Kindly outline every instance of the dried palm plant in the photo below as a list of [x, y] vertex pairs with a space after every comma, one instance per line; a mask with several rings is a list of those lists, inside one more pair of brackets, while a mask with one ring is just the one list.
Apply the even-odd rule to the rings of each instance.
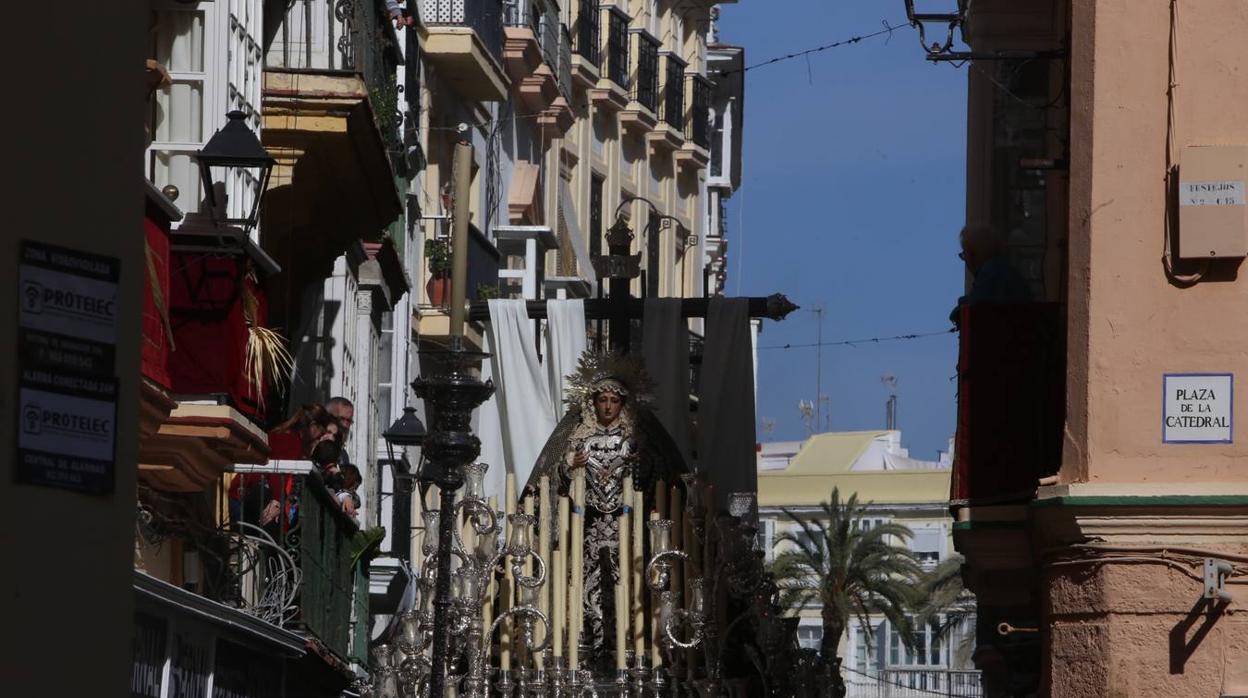
[[[287, 340], [275, 330], [261, 326], [257, 320], [259, 301], [248, 283], [244, 282], [241, 295], [244, 317], [248, 327], [248, 335], [245, 354], [244, 369], [247, 382], [256, 400], [257, 407], [262, 411], [265, 406], [265, 389], [270, 383], [283, 392], [293, 373], [294, 362], [293, 357], [287, 348]], [[254, 272], [247, 274], [247, 280], [255, 282]]]

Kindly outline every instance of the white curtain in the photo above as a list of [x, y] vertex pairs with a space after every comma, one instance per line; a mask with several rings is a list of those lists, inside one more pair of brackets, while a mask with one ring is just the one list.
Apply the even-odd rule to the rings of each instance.
[[[528, 317], [524, 299], [489, 300], [490, 324], [488, 328], [491, 372], [496, 388], [494, 399], [501, 428], [502, 454], [507, 473], [514, 473], [519, 488], [526, 483], [540, 450], [556, 425], [547, 377], [538, 356], [532, 322]], [[492, 471], [498, 465], [490, 463]]]
[[[498, 498], [498, 503], [501, 508], [504, 493], [507, 469], [503, 446], [503, 436], [497, 386], [499, 382], [492, 371], [492, 360], [482, 361], [481, 374], [481, 381], [493, 380], [496, 387], [496, 393], [476, 411], [477, 420], [474, 429], [481, 442], [481, 451], [477, 461], [489, 465], [485, 478], [484, 489], [487, 497], [494, 496]], [[485, 337], [485, 352], [492, 354], [497, 353], [488, 331]]]
[[546, 359], [544, 363], [538, 358], [532, 320], [528, 318], [524, 300], [489, 300], [490, 321], [486, 335], [486, 350], [492, 357], [482, 368], [482, 379], [491, 378], [497, 390], [478, 412], [478, 434], [482, 442], [480, 461], [491, 465], [486, 477], [486, 495], [503, 497], [506, 473], [514, 473], [519, 488], [526, 484], [538, 455], [564, 411], [563, 398], [567, 376], [573, 373], [587, 344], [583, 300], [551, 300], [547, 302]]
[[551, 300], [547, 303], [548, 318], [546, 335], [546, 365], [554, 418], [556, 422], [564, 415], [566, 407], [564, 401], [568, 376], [575, 372], [580, 358], [587, 348], [587, 339], [583, 299]]

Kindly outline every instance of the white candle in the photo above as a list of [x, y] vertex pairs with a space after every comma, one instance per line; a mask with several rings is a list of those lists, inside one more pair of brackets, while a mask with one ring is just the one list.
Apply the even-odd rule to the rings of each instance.
[[634, 563], [631, 588], [632, 594], [631, 602], [634, 652], [636, 659], [645, 657], [646, 634], [644, 625], [645, 611], [644, 607], [645, 589], [644, 575], [646, 562], [644, 558], [644, 538], [643, 534], [645, 522], [644, 492], [636, 490], [628, 493], [632, 503], [633, 511], [630, 534], [634, 542]]
[[[651, 666], [658, 667], [661, 663], [661, 641], [662, 637], [660, 623], [660, 610], [659, 597], [658, 593], [651, 593], [651, 629], [653, 634], [651, 638]], [[653, 521], [661, 519], [659, 511], [651, 511], [648, 519]], [[659, 491], [665, 492], [662, 481], [659, 481]], [[656, 552], [652, 550], [651, 555]]]
[[583, 607], [584, 579], [583, 575], [584, 553], [583, 537], [584, 533], [584, 517], [585, 493], [584, 468], [579, 468], [573, 471], [573, 504], [574, 510], [572, 518], [571, 543], [569, 550], [571, 557], [571, 576], [572, 592], [568, 596], [570, 623], [568, 642], [569, 669], [574, 670], [579, 669], [579, 645], [583, 620]]
[[[493, 618], [493, 602], [496, 592], [496, 584], [494, 574], [490, 573], [487, 577], [487, 589], [482, 609], [483, 646], [486, 651], [486, 656], [490, 657], [491, 638], [489, 634]], [[497, 497], [492, 496], [487, 499], [488, 508], [497, 515]]]
[[567, 565], [569, 537], [569, 497], [558, 496], [558, 550], [555, 551], [553, 563], [555, 580], [553, 602], [554, 624], [553, 634], [554, 656], [563, 657], [563, 641], [566, 629], [568, 594]]
[[632, 558], [630, 546], [631, 530], [629, 525], [631, 504], [628, 496], [633, 490], [631, 476], [625, 476], [623, 486], [623, 497], [624, 507], [618, 521], [619, 540], [618, 557], [619, 579], [616, 594], [615, 623], [615, 657], [617, 670], [627, 669], [626, 650], [628, 629], [631, 616], [630, 607], [631, 597], [629, 590]]
[[[509, 619], [502, 623], [500, 635], [500, 670], [509, 671], [511, 666], [511, 623]], [[505, 555], [504, 560], [504, 575], [503, 592], [501, 596], [501, 610], [505, 611], [511, 607], [514, 590], [514, 585], [509, 560]], [[505, 514], [516, 513], [516, 481], [514, 473], [507, 473], [505, 481], [505, 491], [504, 510]]]
[[[669, 502], [669, 512], [668, 516], [673, 523], [672, 532], [672, 548], [684, 551], [682, 495], [678, 485], [672, 485], [670, 489]], [[682, 598], [689, 600], [690, 596], [684, 585], [684, 563], [677, 562], [673, 567], [672, 579], [670, 588], [678, 592], [683, 591]]]

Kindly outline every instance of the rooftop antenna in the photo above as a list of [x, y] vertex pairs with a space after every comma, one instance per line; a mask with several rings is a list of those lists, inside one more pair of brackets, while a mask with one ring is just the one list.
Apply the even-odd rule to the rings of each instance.
[[825, 310], [823, 304], [819, 303], [810, 310], [817, 315], [816, 348], [816, 395], [813, 410], [813, 423], [817, 430], [823, 423], [822, 418], [822, 405], [824, 401], [824, 396], [822, 390], [822, 324]]
[[814, 419], [815, 404], [808, 400], [799, 400], [798, 405], [798, 409], [807, 432], [808, 437], [813, 433], [813, 427], [812, 423]]
[[897, 411], [898, 405], [898, 398], [896, 393], [899, 381], [894, 374], [883, 374], [880, 379], [881, 383], [889, 390], [890, 395], [886, 403], [886, 430], [893, 431], [898, 428], [897, 422], [898, 415]]

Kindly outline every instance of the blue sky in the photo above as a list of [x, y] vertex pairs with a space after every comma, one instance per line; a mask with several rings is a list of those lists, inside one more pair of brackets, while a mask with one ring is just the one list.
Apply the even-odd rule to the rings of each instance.
[[[765, 323], [759, 347], [816, 341], [816, 315], [806, 309], [824, 306], [823, 340], [832, 341], [943, 330], [964, 282], [956, 236], [964, 220], [966, 69], [926, 62], [914, 29], [903, 26], [890, 37], [881, 37], [746, 72], [744, 182], [729, 206], [729, 294], [762, 296], [780, 290], [804, 308], [782, 323]], [[931, 459], [946, 448], [955, 426], [956, 334], [915, 340], [822, 349], [824, 413], [834, 431], [882, 428], [887, 390], [880, 381], [885, 373], [897, 376], [903, 441], [914, 456]], [[881, 29], [881, 20], [904, 23], [903, 0], [746, 0], [722, 7], [720, 40], [745, 47], [747, 64]], [[797, 401], [815, 399], [816, 353], [815, 348], [759, 349], [759, 440], [802, 439], [806, 433]], [[764, 420], [775, 420], [770, 433], [764, 429]]]

